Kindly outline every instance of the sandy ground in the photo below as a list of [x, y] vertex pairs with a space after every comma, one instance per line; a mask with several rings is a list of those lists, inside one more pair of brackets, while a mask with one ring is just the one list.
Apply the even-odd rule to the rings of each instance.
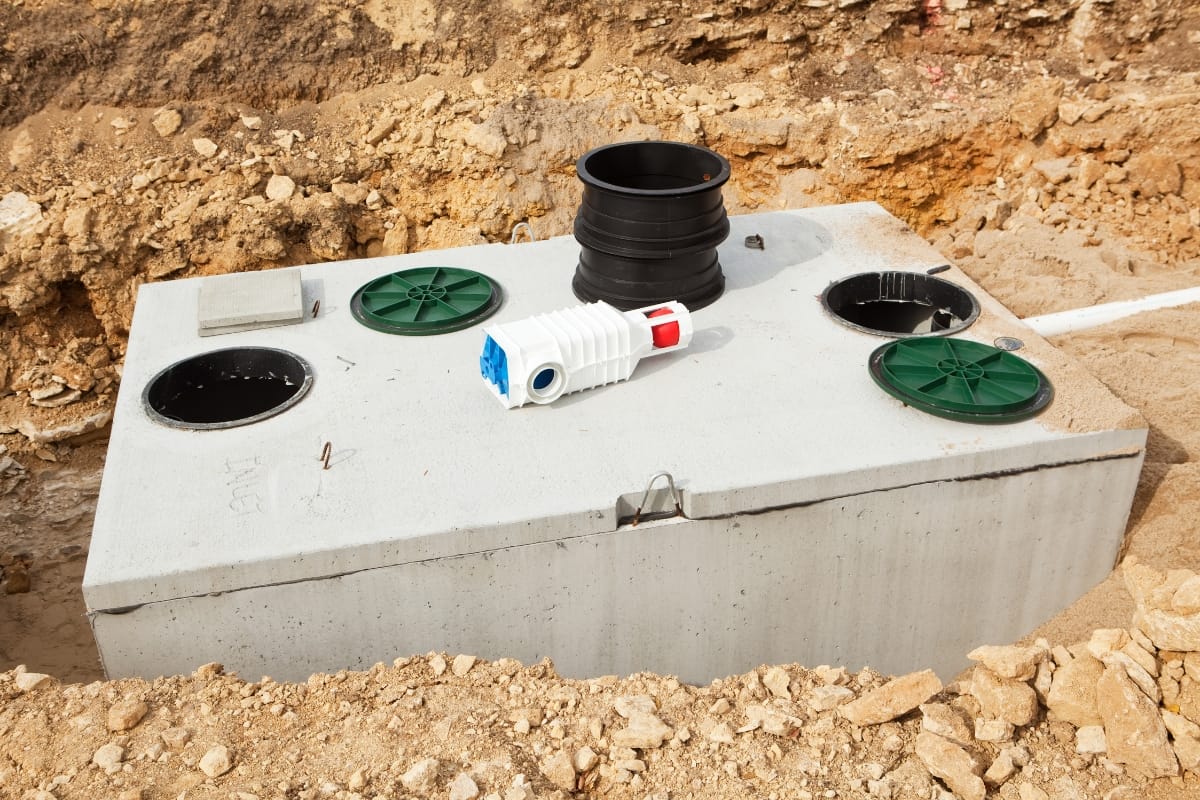
[[[725, 196], [731, 213], [872, 198], [906, 220], [1015, 313], [1025, 316], [1200, 284], [1200, 14], [1184, 2], [904, 3], [691, 6], [649, 2], [621, 12], [605, 6], [508, 3], [479, 8], [375, 1], [363, 3], [217, 4], [197, 16], [133, 3], [12, 2], [0, 11], [0, 155], [8, 154], [0, 196], [20, 193], [37, 213], [0, 231], [0, 670], [23, 664], [69, 683], [102, 679], [78, 591], [135, 286], [145, 281], [507, 239], [513, 224], [528, 219], [541, 236], [567, 233], [579, 193], [570, 165], [588, 147], [618, 139], [660, 137], [705, 143], [731, 158], [735, 171]], [[760, 691], [746, 675], [706, 689], [674, 686], [666, 676], [637, 676], [619, 684], [558, 681], [545, 666], [483, 665], [462, 678], [423, 657], [394, 667], [310, 681], [308, 696], [209, 673], [154, 682], [58, 687], [30, 722], [0, 722], [0, 741], [27, 754], [0, 768], [0, 775], [35, 774], [8, 785], [70, 798], [145, 789], [145, 796], [402, 796], [421, 793], [399, 779], [420, 758], [439, 758], [436, 791], [447, 792], [460, 767], [507, 800], [516, 771], [530, 775], [539, 798], [556, 790], [538, 764], [566, 742], [600, 748], [590, 720], [613, 724], [617, 696], [651, 694], [661, 714], [697, 731], [723, 692], [742, 713]], [[1198, 407], [1190, 389], [1200, 381], [1200, 324], [1194, 307], [1160, 311], [1053, 340], [1147, 418], [1152, 430], [1125, 551], [1160, 569], [1200, 569], [1194, 521], [1200, 494]], [[919, 725], [897, 722], [898, 751], [819, 712], [807, 722], [830, 730], [805, 734], [825, 790], [800, 784], [795, 750], [776, 758], [767, 739], [734, 755], [718, 747], [666, 749], [642, 783], [604, 776], [604, 793], [620, 797], [707, 796], [862, 794], [870, 775], [855, 775], [838, 744], [891, 772], [907, 763]], [[68, 740], [44, 731], [89, 731], [107, 705], [132, 692], [150, 702], [151, 716], [119, 746], [148, 764], [160, 763], [162, 729], [181, 726], [213, 738], [180, 756], [187, 767], [242, 726], [237, 786], [187, 772], [103, 781], [89, 761], [102, 740]], [[1021, 775], [1053, 797], [1195, 796], [1196, 783], [1128, 784], [1094, 759], [1079, 760], [1062, 731], [1045, 722], [1026, 734], [1035, 766]], [[1130, 622], [1134, 602], [1117, 573], [1027, 638], [1069, 645]], [[566, 733], [513, 734], [512, 699], [526, 692], [542, 710], [558, 703]], [[793, 665], [796, 702], [823, 680]], [[745, 780], [758, 768], [786, 775], [777, 787]], [[272, 711], [271, 696], [288, 696], [294, 720]], [[939, 786], [918, 774], [910, 782], [914, 797]], [[1016, 780], [996, 792], [1016, 798]]]

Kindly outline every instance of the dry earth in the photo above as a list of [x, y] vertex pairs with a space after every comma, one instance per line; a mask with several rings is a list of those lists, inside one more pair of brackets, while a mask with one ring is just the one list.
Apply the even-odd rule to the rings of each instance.
[[[652, 136], [703, 143], [729, 156], [735, 171], [725, 195], [731, 213], [872, 198], [903, 218], [1022, 317], [1199, 284], [1200, 273], [1200, 8], [1184, 0], [840, 0], [599, 3], [532, 0], [453, 4], [432, 0], [168, 3], [5, 0], [0, 18], [0, 668], [29, 667], [0, 675], [0, 797], [394, 797], [555, 796], [772, 798], [980, 796], [972, 771], [992, 770], [987, 792], [1005, 798], [1200, 797], [1196, 773], [1148, 782], [1141, 774], [1166, 774], [1167, 751], [1188, 767], [1200, 665], [1178, 641], [1157, 641], [1141, 619], [1124, 641], [1092, 631], [1128, 627], [1136, 606], [1120, 571], [1028, 638], [1071, 649], [1034, 647], [1035, 676], [997, 678], [1012, 703], [987, 706], [989, 668], [921, 699], [879, 724], [850, 722], [838, 704], [880, 687], [880, 675], [786, 666], [693, 688], [659, 675], [561, 681], [549, 666], [418, 656], [365, 672], [313, 677], [306, 686], [244, 681], [209, 667], [187, 677], [101, 683], [92, 642], [78, 589], [135, 290], [142, 282], [507, 239], [515, 223], [529, 221], [539, 237], [568, 233], [579, 194], [573, 160], [592, 145]], [[1200, 326], [1193, 307], [1151, 313], [1055, 341], [1144, 414], [1152, 426], [1147, 461], [1129, 529], [1127, 551], [1156, 569], [1200, 569], [1200, 420], [1192, 389], [1200, 380]], [[1043, 680], [1088, 669], [1114, 705], [1094, 719], [1058, 709]], [[1147, 725], [1135, 738], [1159, 749], [1122, 751], [1120, 717]], [[1168, 614], [1191, 610], [1179, 573], [1169, 573], [1167, 598]], [[998, 722], [1036, 694], [1032, 720], [1009, 734]], [[1095, 721], [1107, 735], [1107, 754], [1094, 751]], [[618, 733], [635, 726], [658, 745]]]

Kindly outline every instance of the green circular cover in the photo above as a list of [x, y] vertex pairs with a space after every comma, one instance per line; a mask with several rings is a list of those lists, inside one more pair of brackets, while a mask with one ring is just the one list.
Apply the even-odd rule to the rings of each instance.
[[387, 333], [411, 335], [431, 335], [460, 330], [485, 319], [498, 309], [502, 295], [499, 285], [483, 274], [466, 269], [443, 266], [430, 266], [401, 271], [384, 275], [360, 287], [352, 297], [351, 310], [354, 317], [365, 326]]
[[939, 337], [919, 337], [892, 342], [876, 349], [869, 358], [869, 370], [876, 383], [887, 392], [904, 403], [938, 416], [956, 420], [978, 422], [1009, 422], [1029, 418], [1044, 409], [1053, 398], [1053, 389], [1047, 378], [1034, 366], [1020, 357], [991, 346], [967, 340]]

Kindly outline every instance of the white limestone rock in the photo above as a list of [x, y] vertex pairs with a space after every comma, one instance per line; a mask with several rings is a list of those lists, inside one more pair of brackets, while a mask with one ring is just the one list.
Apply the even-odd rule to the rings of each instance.
[[972, 730], [963, 714], [957, 709], [949, 705], [941, 703], [929, 703], [919, 706], [922, 715], [921, 730], [938, 735], [957, 745], [965, 747], [970, 745], [974, 739]]
[[942, 682], [932, 670], [924, 670], [893, 679], [885, 684], [838, 708], [839, 714], [854, 724], [861, 726], [880, 724], [897, 718], [913, 710], [942, 690]]
[[202, 137], [192, 138], [192, 145], [194, 150], [203, 158], [210, 158], [217, 154], [218, 146], [212, 140]]
[[918, 757], [932, 775], [940, 779], [962, 800], [984, 800], [986, 793], [986, 787], [981, 776], [983, 772], [981, 766], [972, 755], [962, 748], [937, 735], [924, 731], [917, 735], [915, 751]]
[[632, 710], [627, 716], [628, 724], [626, 728], [613, 731], [611, 737], [613, 744], [623, 747], [630, 747], [636, 749], [650, 749], [660, 747], [664, 741], [670, 738], [673, 733], [672, 729], [664, 723], [656, 715]]
[[1000, 677], [986, 667], [978, 666], [973, 672], [969, 689], [971, 695], [979, 701], [982, 713], [985, 718], [1003, 720], [1015, 726], [1024, 726], [1033, 722], [1037, 715], [1038, 707], [1037, 697], [1033, 689], [1024, 682]]
[[218, 777], [230, 771], [233, 766], [233, 758], [228, 748], [223, 745], [218, 745], [209, 749], [200, 760], [198, 764], [201, 771], [210, 778]]
[[155, 113], [151, 120], [151, 124], [160, 137], [167, 138], [175, 134], [181, 127], [183, 121], [181, 113], [175, 109], [161, 109]]
[[987, 645], [976, 648], [967, 654], [968, 659], [979, 662], [1001, 677], [1025, 681], [1031, 680], [1035, 676], [1038, 665], [1048, 657], [1048, 652], [1042, 647], [1006, 646], [998, 646]]
[[1106, 666], [1097, 686], [1097, 704], [1106, 737], [1108, 758], [1117, 763], [1123, 764], [1132, 771], [1150, 778], [1178, 775], [1179, 765], [1168, 740], [1166, 727], [1156, 705], [1148, 699], [1120, 666]]
[[296, 185], [293, 179], [285, 175], [272, 175], [269, 179], [266, 186], [265, 193], [268, 200], [273, 201], [279, 201], [288, 199], [293, 195], [296, 189]]
[[429, 795], [436, 787], [439, 762], [432, 758], [426, 758], [413, 763], [401, 777], [401, 782], [406, 789], [417, 794]]

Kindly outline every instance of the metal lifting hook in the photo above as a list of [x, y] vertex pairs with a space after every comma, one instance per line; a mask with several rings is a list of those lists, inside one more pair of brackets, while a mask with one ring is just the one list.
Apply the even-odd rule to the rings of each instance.
[[638, 526], [643, 509], [646, 505], [651, 491], [655, 483], [660, 478], [666, 477], [677, 517], [683, 515], [679, 493], [674, 483], [673, 476], [668, 472], [663, 471], [658, 473], [651, 477], [647, 485], [642, 499], [632, 519], [631, 526]]
[[515, 244], [518, 240], [519, 235], [523, 230], [528, 237], [528, 241], [533, 242], [537, 241], [536, 236], [530, 224], [526, 220], [518, 223], [513, 227], [510, 239], [510, 244]]

